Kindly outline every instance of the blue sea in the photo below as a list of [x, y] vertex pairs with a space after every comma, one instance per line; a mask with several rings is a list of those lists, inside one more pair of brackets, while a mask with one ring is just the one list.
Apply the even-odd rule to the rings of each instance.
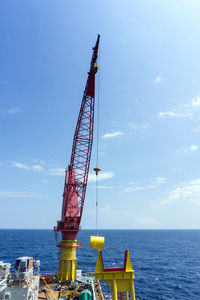
[[[163, 299], [196, 300], [200, 299], [200, 230], [99, 230], [99, 234], [105, 237], [105, 247], [103, 251], [103, 255], [104, 263], [106, 267], [112, 266], [114, 262], [118, 266], [122, 266], [124, 255], [124, 250], [129, 248], [133, 268], [135, 271], [135, 284], [136, 298], [141, 300], [154, 299]], [[41, 272], [56, 272], [58, 268], [57, 251], [55, 244], [54, 234], [52, 230], [14, 230], [6, 229], [0, 231], [0, 259], [13, 265], [15, 258], [22, 256], [33, 256], [34, 259], [40, 259], [41, 263]], [[84, 271], [94, 271], [96, 262], [97, 251], [93, 249], [89, 249], [89, 240], [90, 236], [95, 234], [95, 230], [83, 230], [79, 233], [78, 240], [82, 242], [82, 247], [77, 249], [78, 267]], [[103, 285], [104, 291], [109, 292], [109, 286]]]

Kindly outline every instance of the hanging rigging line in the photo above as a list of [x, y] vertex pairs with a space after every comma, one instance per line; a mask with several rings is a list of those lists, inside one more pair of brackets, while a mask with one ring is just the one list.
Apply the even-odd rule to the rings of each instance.
[[[94, 168], [94, 170], [96, 173], [96, 233], [98, 236], [98, 174], [100, 170], [99, 166], [98, 168], [99, 158], [99, 114], [100, 96], [100, 69], [99, 67], [98, 74], [98, 84], [97, 101], [97, 138], [96, 161], [96, 168]], [[100, 64], [100, 48], [99, 50], [99, 66]]]

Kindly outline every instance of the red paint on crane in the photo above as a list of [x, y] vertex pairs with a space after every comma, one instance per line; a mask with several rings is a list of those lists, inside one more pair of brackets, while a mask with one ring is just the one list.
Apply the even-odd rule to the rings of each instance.
[[65, 179], [61, 220], [57, 222], [57, 227], [54, 228], [55, 231], [61, 231], [63, 240], [76, 240], [78, 232], [80, 229], [80, 223], [82, 215], [86, 191], [89, 169], [91, 154], [93, 139], [94, 115], [95, 81], [95, 75], [97, 71], [97, 66], [96, 62], [98, 55], [98, 51], [100, 35], [98, 35], [96, 43], [93, 49], [93, 55], [91, 60], [89, 73], [84, 92], [80, 110], [76, 127], [73, 142], [70, 164], [69, 165], [65, 175]]

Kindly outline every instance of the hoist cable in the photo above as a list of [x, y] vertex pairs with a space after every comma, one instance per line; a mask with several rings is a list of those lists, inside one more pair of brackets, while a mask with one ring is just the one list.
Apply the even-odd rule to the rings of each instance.
[[[98, 82], [97, 99], [97, 147], [96, 152], [97, 150], [96, 157], [96, 168], [98, 168], [99, 158], [99, 118], [100, 110], [99, 112], [100, 100], [100, 46], [99, 49], [99, 61], [98, 78]], [[96, 234], [98, 234], [98, 171], [96, 171]]]

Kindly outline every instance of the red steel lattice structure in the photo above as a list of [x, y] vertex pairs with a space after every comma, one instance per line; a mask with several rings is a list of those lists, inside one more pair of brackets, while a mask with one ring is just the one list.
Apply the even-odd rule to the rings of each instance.
[[83, 209], [86, 191], [89, 170], [93, 139], [94, 115], [95, 89], [95, 77], [98, 67], [96, 62], [97, 60], [100, 35], [99, 34], [94, 48], [87, 79], [77, 123], [74, 136], [70, 163], [66, 171], [63, 198], [61, 221], [57, 221], [57, 227], [54, 228], [55, 231], [61, 231], [63, 240], [76, 240], [78, 232], [80, 229], [80, 225]]

